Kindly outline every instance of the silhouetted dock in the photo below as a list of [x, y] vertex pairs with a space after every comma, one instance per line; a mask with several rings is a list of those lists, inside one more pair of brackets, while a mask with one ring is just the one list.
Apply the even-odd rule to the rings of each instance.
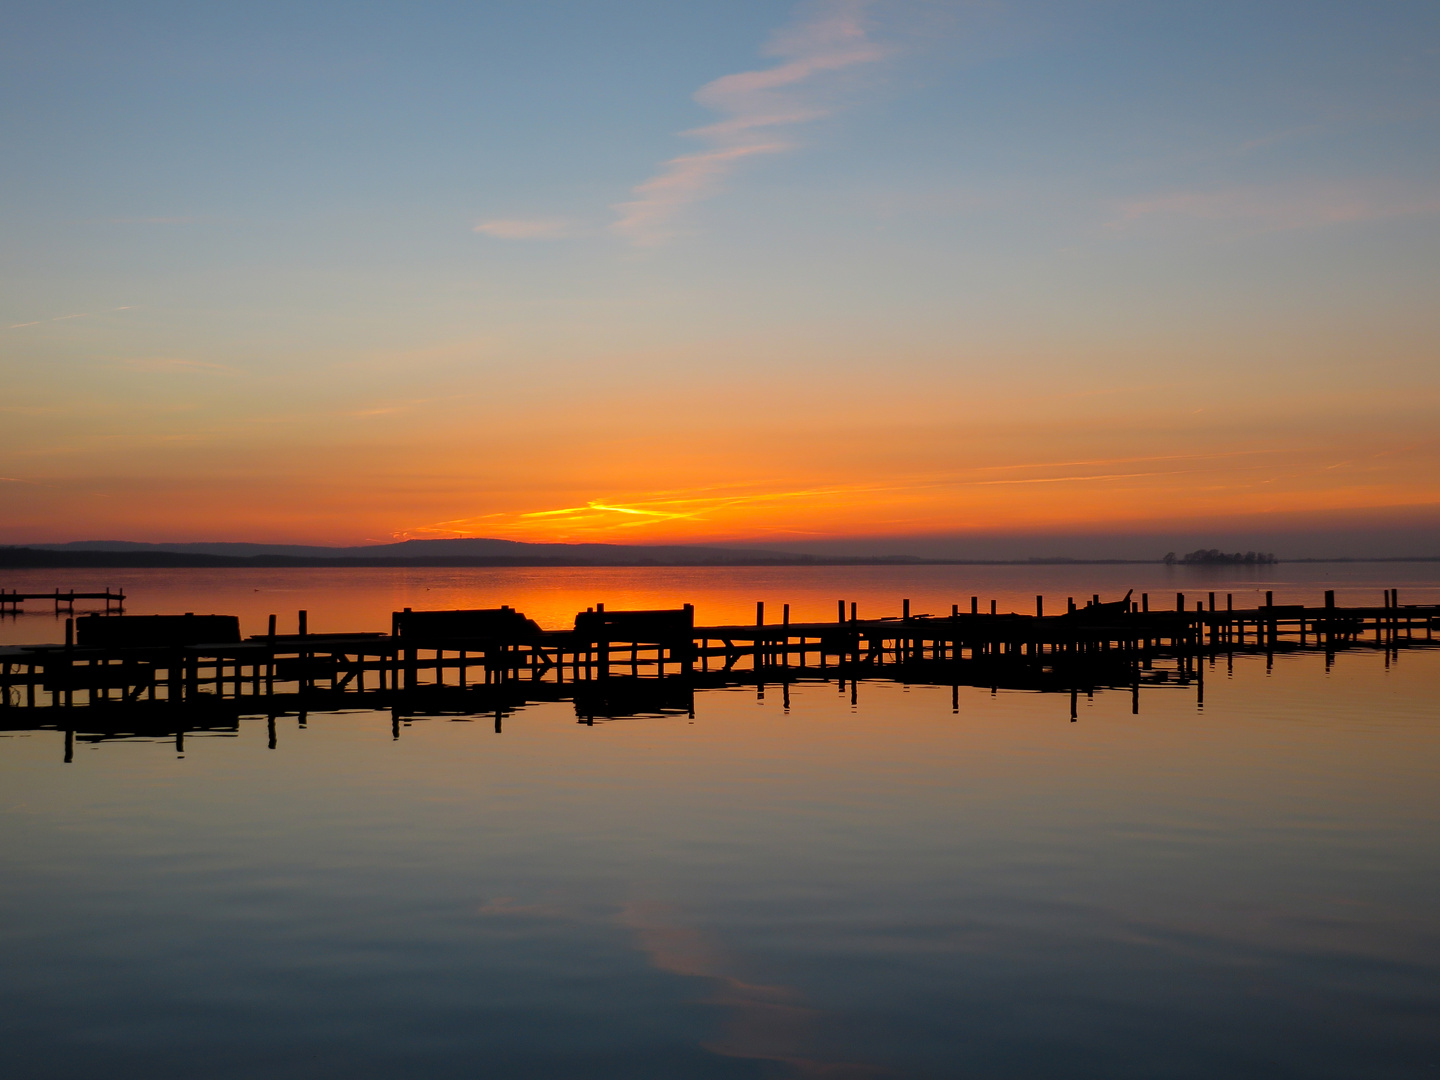
[[602, 605], [577, 615], [572, 630], [544, 630], [514, 609], [394, 613], [390, 632], [309, 634], [301, 611], [299, 634], [278, 634], [274, 615], [267, 633], [242, 640], [236, 617], [91, 615], [67, 620], [65, 643], [0, 648], [0, 728], [192, 731], [211, 720], [224, 726], [242, 715], [279, 715], [346, 709], [497, 715], [535, 701], [572, 701], [579, 719], [691, 708], [694, 690], [721, 686], [789, 684], [808, 680], [835, 680], [855, 693], [857, 680], [885, 678], [923, 684], [1070, 693], [1073, 712], [1076, 695], [1106, 688], [1130, 691], [1137, 712], [1141, 686], [1195, 686], [1203, 702], [1204, 659], [1218, 655], [1320, 652], [1433, 646], [1440, 605], [1400, 605], [1397, 592], [1388, 589], [1380, 606], [1338, 608], [1328, 593], [1322, 606], [1273, 605], [1237, 610], [1228, 596], [1220, 607], [1212, 593], [1191, 608], [1181, 593], [1168, 611], [1152, 607], [1149, 597], [1077, 606], [1071, 601], [1062, 614], [1045, 615], [1040, 597], [1035, 614], [981, 612], [978, 597], [942, 616], [911, 614], [906, 600], [898, 616], [863, 620], [841, 601], [834, 622], [791, 622], [787, 605], [778, 622], [767, 622], [760, 604], [753, 624], [695, 626], [691, 607], [666, 611], [606, 611]]
[[73, 614], [76, 600], [103, 600], [106, 613], [123, 611], [125, 596], [123, 590], [112, 591], [108, 588], [101, 592], [77, 592], [73, 590], [63, 592], [57, 588], [50, 592], [24, 592], [0, 589], [0, 613], [17, 612], [25, 601], [42, 601], [53, 602], [56, 614], [64, 607]]

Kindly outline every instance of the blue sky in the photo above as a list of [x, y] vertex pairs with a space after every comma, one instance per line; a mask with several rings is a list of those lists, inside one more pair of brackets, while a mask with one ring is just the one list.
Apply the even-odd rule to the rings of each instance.
[[[0, 360], [13, 404], [0, 460], [17, 511], [5, 539], [66, 539], [100, 530], [148, 538], [333, 539], [414, 534], [610, 500], [640, 503], [684, 488], [680, 471], [725, 472], [725, 431], [810, 442], [790, 472], [740, 454], [722, 483], [760, 492], [928, 484], [965, 467], [1194, 453], [1208, 441], [1292, 454], [1270, 485], [1304, 471], [1271, 511], [1333, 513], [1435, 505], [1437, 452], [1425, 433], [1436, 398], [1440, 7], [1418, 3], [876, 3], [12, 4], [0, 53]], [[795, 537], [1027, 527], [1032, 509], [954, 500], [951, 516], [924, 496], [925, 510], [846, 516], [800, 508]], [[430, 441], [460, 464], [444, 475], [396, 470], [386, 507], [296, 509], [357, 453], [423, 461]], [[474, 428], [561, 445], [546, 466], [464, 457]], [[649, 476], [645, 447], [615, 448], [613, 427], [635, 432], [692, 434], [703, 450]], [[1326, 431], [1389, 446], [1391, 464], [1335, 484]], [[881, 460], [859, 465], [838, 445], [857, 424], [884, 432]], [[166, 509], [219, 481], [232, 489], [235, 519], [199, 497], [193, 522]], [[782, 520], [719, 516], [695, 536], [789, 530]], [[1269, 513], [1239, 476], [1233, 505], [1210, 501], [1194, 513]], [[101, 505], [118, 497], [137, 508], [127, 517]], [[1205, 465], [1206, 490], [1228, 482]]]

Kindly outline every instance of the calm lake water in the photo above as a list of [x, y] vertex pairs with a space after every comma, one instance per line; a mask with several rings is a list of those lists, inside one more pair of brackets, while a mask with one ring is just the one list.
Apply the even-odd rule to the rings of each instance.
[[[753, 688], [697, 693], [694, 713], [581, 723], [567, 704], [532, 705], [504, 718], [412, 720], [393, 735], [388, 712], [281, 718], [272, 751], [264, 717], [242, 720], [237, 734], [80, 743], [66, 765], [59, 732], [0, 732], [0, 1076], [37, 1077], [1415, 1077], [1440, 1075], [1440, 649], [1318, 654], [1220, 657], [1207, 669], [1203, 707], [1192, 688], [1147, 688], [1135, 716], [1128, 693], [1097, 693], [1070, 723], [1068, 696], [961, 689], [862, 681], [855, 698], [832, 682]], [[833, 617], [837, 598], [859, 602], [861, 615], [944, 610], [976, 594], [1014, 611], [1133, 588], [1161, 597], [1231, 592], [1240, 607], [1273, 590], [1277, 601], [1379, 603], [1381, 588], [1400, 587], [1402, 602], [1440, 602], [1440, 566], [1271, 567], [1243, 574], [1130, 567], [592, 570], [56, 571], [3, 574], [3, 588], [124, 586], [131, 611], [239, 613], [248, 633], [307, 608], [312, 630], [386, 629], [391, 609], [512, 604], [553, 628], [598, 600], [613, 608], [696, 604], [700, 621], [753, 620], [756, 599], [801, 619]], [[50, 612], [0, 621], [7, 642], [56, 640], [58, 622]]]

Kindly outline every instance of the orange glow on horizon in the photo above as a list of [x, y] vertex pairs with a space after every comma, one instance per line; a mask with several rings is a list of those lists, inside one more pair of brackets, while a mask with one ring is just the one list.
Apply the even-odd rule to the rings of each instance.
[[1440, 515], [1440, 443], [1432, 424], [1440, 393], [1425, 386], [1380, 387], [1346, 394], [1255, 380], [1245, 397], [1205, 382], [1173, 389], [1150, 382], [1033, 394], [1008, 381], [962, 386], [936, 374], [928, 387], [898, 378], [876, 388], [861, 374], [841, 372], [807, 393], [807, 374], [773, 378], [769, 395], [751, 404], [743, 391], [707, 374], [661, 392], [562, 386], [548, 400], [492, 410], [476, 396], [421, 397], [410, 375], [392, 408], [267, 411], [253, 399], [237, 414], [180, 409], [100, 413], [57, 432], [44, 410], [11, 412], [11, 431], [31, 447], [0, 479], [0, 544], [99, 539], [354, 544], [421, 538], [489, 537], [535, 542], [788, 544], [792, 546], [851, 538], [1158, 532], [1184, 525], [1202, 530], [1240, 519], [1383, 521], [1396, 516]]

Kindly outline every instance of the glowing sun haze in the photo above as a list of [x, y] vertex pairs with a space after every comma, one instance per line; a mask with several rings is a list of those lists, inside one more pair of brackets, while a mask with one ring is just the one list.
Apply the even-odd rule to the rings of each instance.
[[490, 536], [532, 540], [835, 542], [846, 538], [1164, 530], [1183, 522], [1440, 520], [1440, 296], [1440, 7], [1418, 4], [813, 2], [617, 3], [62, 5], [17, 7], [0, 48], [0, 178], [0, 544], [100, 538], [348, 543], [411, 537]]

